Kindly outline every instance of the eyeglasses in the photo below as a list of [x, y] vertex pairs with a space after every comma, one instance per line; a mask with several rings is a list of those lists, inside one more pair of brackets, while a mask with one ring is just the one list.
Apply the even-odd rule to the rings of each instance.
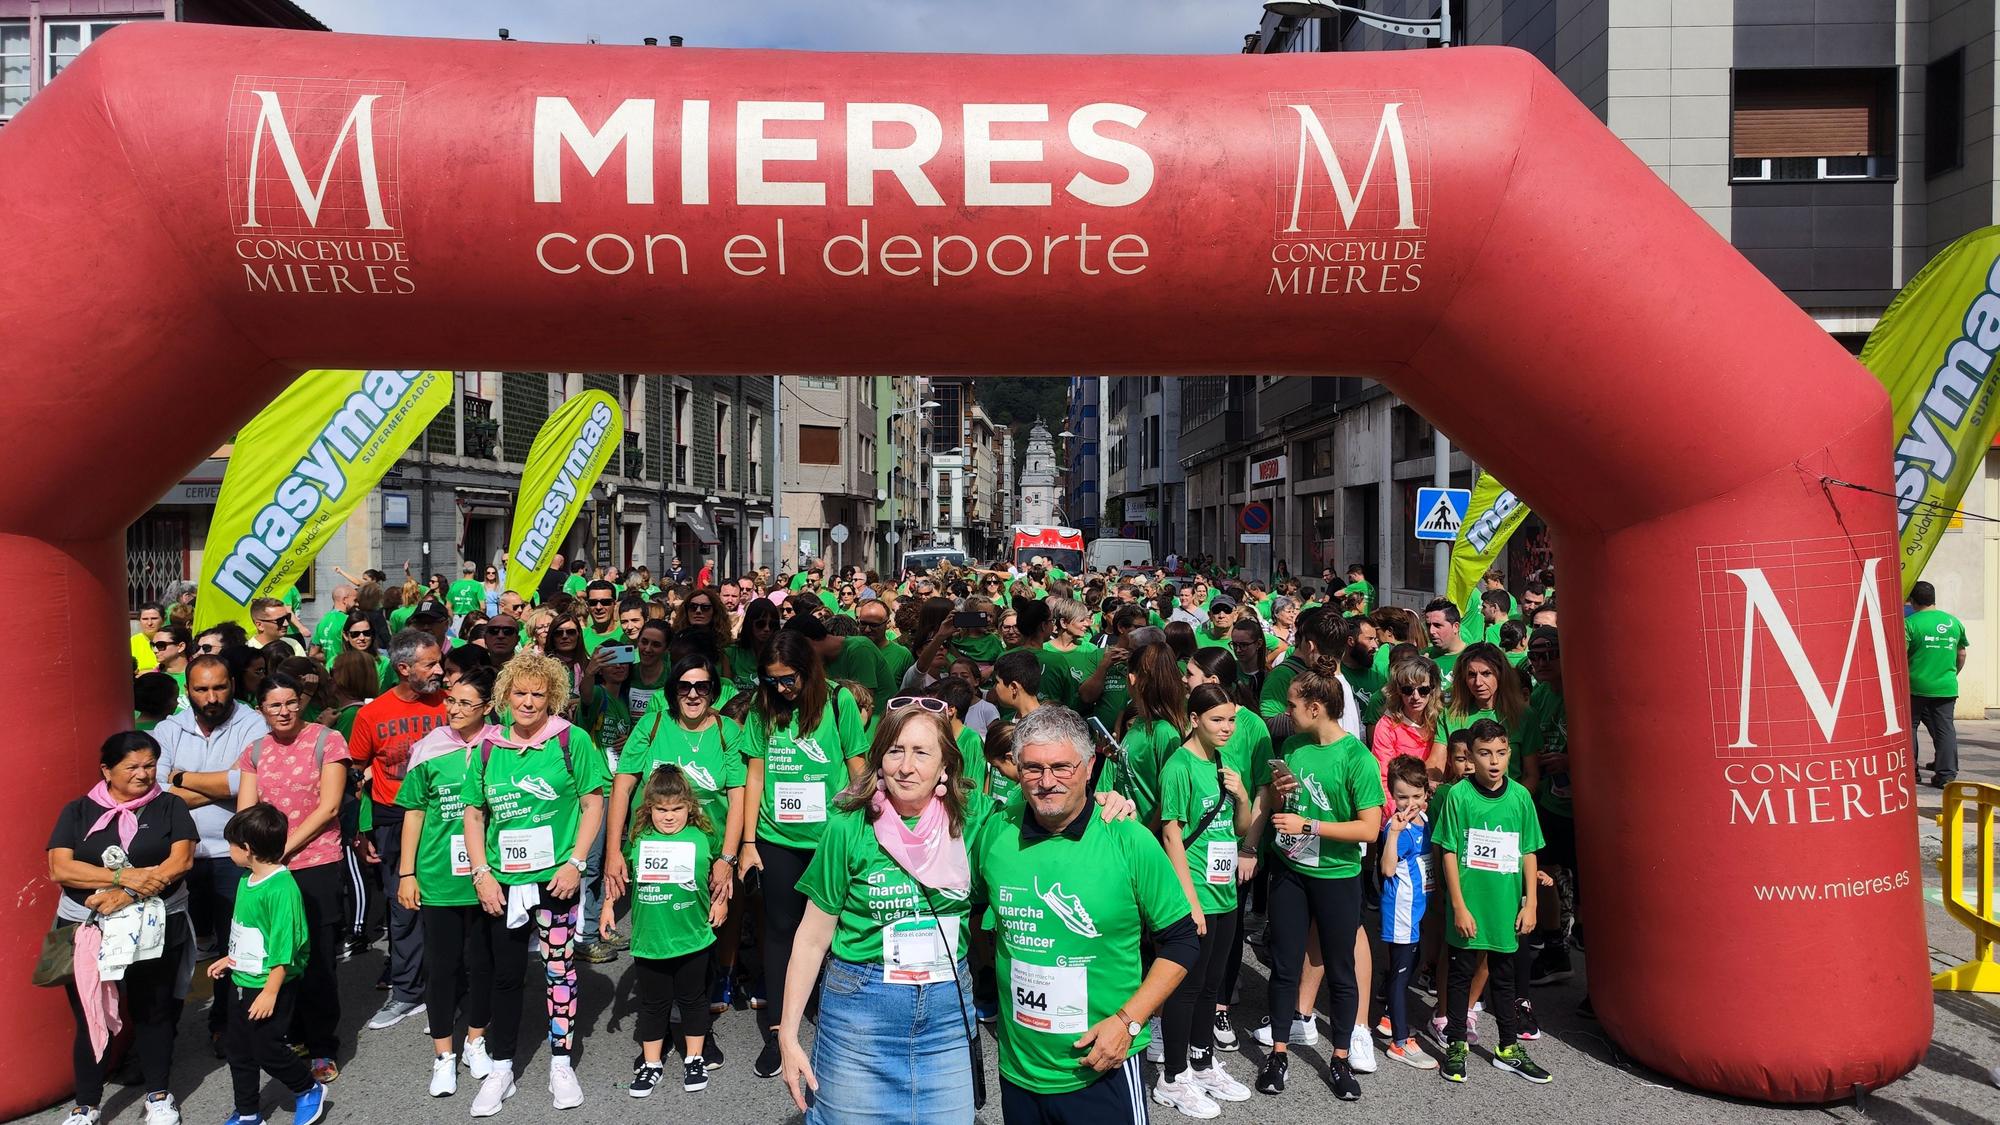
[[778, 688], [793, 688], [798, 686], [800, 682], [800, 676], [796, 673], [775, 676], [766, 674], [763, 678], [765, 683]]
[[1403, 696], [1414, 696], [1421, 697], [1431, 695], [1434, 689], [1428, 685], [1400, 685], [1399, 690]]
[[586, 600], [588, 605], [593, 606], [611, 606], [616, 604], [616, 598], [590, 598]]
[[1030, 781], [1046, 775], [1054, 780], [1066, 782], [1074, 778], [1082, 767], [1081, 761], [1051, 765], [1046, 765], [1027, 763], [1019, 763], [1018, 770], [1023, 781]]
[[685, 696], [706, 697], [714, 697], [717, 693], [716, 685], [712, 681], [702, 680], [681, 680], [674, 685], [677, 694]]
[[302, 703], [296, 699], [286, 701], [267, 701], [261, 704], [261, 709], [268, 711], [295, 711], [300, 709]]
[[886, 711], [893, 712], [907, 708], [915, 707], [936, 715], [946, 715], [951, 708], [944, 700], [926, 696], [903, 695], [891, 698], [887, 703]]

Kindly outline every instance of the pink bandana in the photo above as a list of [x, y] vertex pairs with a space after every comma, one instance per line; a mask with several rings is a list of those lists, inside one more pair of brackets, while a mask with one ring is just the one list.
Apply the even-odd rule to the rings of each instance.
[[128, 802], [120, 803], [110, 795], [107, 783], [101, 780], [88, 793], [89, 799], [105, 809], [84, 835], [95, 834], [116, 817], [120, 848], [129, 848], [138, 828], [138, 810], [160, 796], [165, 791], [156, 784], [147, 794]]
[[942, 801], [932, 796], [914, 828], [906, 826], [885, 793], [878, 791], [871, 801], [877, 815], [873, 827], [878, 841], [888, 854], [924, 886], [961, 893], [969, 891], [970, 883], [968, 855], [964, 840], [951, 834], [949, 816]]
[[522, 752], [555, 740], [573, 724], [561, 716], [551, 716], [534, 736], [526, 739], [516, 738], [496, 724], [489, 724], [482, 736], [484, 742]]

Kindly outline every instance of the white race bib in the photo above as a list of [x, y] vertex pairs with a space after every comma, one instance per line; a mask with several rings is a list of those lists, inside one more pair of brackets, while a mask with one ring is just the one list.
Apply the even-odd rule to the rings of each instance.
[[1044, 966], [1018, 961], [1012, 965], [1012, 1019], [1018, 1025], [1029, 1030], [1057, 1034], [1079, 1034], [1088, 1029], [1088, 979], [1086, 966]]
[[266, 950], [262, 931], [232, 921], [230, 930], [229, 953], [234, 970], [253, 975], [265, 972]]
[[471, 876], [472, 866], [463, 834], [452, 834], [449, 839], [451, 875], [461, 877]]
[[696, 844], [687, 841], [645, 840], [640, 843], [636, 880], [643, 884], [662, 884], [683, 885], [693, 883], [695, 878]]
[[1520, 866], [1519, 835], [1514, 832], [1470, 829], [1467, 835], [1464, 859], [1467, 867], [1474, 870], [1505, 874], [1518, 873]]
[[1278, 832], [1275, 837], [1277, 846], [1294, 864], [1304, 867], [1317, 867], [1319, 863], [1320, 847], [1317, 833], [1302, 833], [1296, 835]]
[[526, 829], [502, 829], [498, 837], [501, 856], [500, 871], [508, 873], [518, 873], [539, 871], [555, 866], [552, 825], [543, 825]]
[[1210, 841], [1207, 846], [1206, 882], [1212, 885], [1227, 885], [1235, 882], [1238, 845], [1235, 840], [1223, 841]]
[[825, 786], [819, 782], [776, 782], [774, 788], [774, 818], [777, 823], [788, 824], [820, 823], [826, 821]]
[[955, 916], [941, 916], [936, 919], [925, 917], [901, 919], [882, 929], [883, 953], [883, 982], [893, 984], [916, 985], [947, 982], [955, 979], [955, 952], [958, 946], [960, 920]]

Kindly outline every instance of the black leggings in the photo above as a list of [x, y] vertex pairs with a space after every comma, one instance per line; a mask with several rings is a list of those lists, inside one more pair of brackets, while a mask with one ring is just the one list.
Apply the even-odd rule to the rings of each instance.
[[1298, 991], [1306, 950], [1308, 928], [1317, 923], [1329, 998], [1327, 1010], [1334, 1022], [1334, 1055], [1344, 1057], [1348, 1026], [1358, 1003], [1353, 950], [1361, 912], [1361, 885], [1359, 876], [1327, 879], [1302, 875], [1281, 862], [1272, 871], [1269, 893], [1269, 942], [1274, 961], [1269, 982], [1268, 1002], [1275, 1050], [1283, 1052], [1293, 1022], [1298, 1019]]
[[758, 1019], [760, 1030], [769, 1033], [779, 1024], [784, 1003], [787, 972], [795, 935], [804, 918], [807, 899], [796, 887], [812, 858], [813, 852], [765, 841], [757, 844], [764, 865], [761, 877], [764, 927], [763, 955], [767, 1002]]
[[[124, 1022], [134, 1030], [130, 1050], [135, 1051], [146, 1093], [168, 1091], [176, 1022], [181, 1009], [173, 994], [185, 949], [195, 940], [189, 917], [184, 911], [168, 914], [165, 945], [161, 957], [131, 963], [119, 985], [120, 1007]], [[73, 1046], [74, 1104], [97, 1108], [102, 1104], [105, 1064], [93, 1051], [87, 1024], [73, 978], [64, 985], [75, 1022]]]
[[1384, 943], [1389, 961], [1387, 1004], [1387, 1014], [1391, 1024], [1393, 1042], [1401, 1043], [1411, 1037], [1407, 1012], [1408, 1006], [1407, 991], [1422, 947], [1417, 943], [1404, 944]]
[[347, 873], [343, 863], [334, 862], [292, 871], [301, 894], [309, 942], [307, 961], [297, 980], [298, 999], [290, 1027], [291, 1041], [304, 1046], [311, 1058], [336, 1058], [341, 1007], [337, 974], [340, 953], [344, 947], [348, 917], [345, 904]]
[[427, 963], [426, 1014], [432, 1039], [450, 1039], [456, 1030], [455, 1014], [462, 1010], [467, 1028], [485, 1028], [491, 1019], [493, 1004], [494, 931], [503, 923], [478, 905], [440, 906], [425, 904], [419, 910]]
[[677, 1002], [682, 1010], [678, 1033], [683, 1037], [708, 1035], [711, 1020], [708, 1001], [711, 949], [705, 948], [682, 956], [660, 959], [634, 957], [638, 1005], [637, 1030], [641, 1043], [664, 1040], [670, 1027], [670, 1009]]
[[488, 1028], [489, 1055], [496, 1062], [511, 1062], [515, 1057], [524, 1004], [523, 983], [531, 944], [545, 963], [547, 1021], [539, 1025], [549, 1042], [551, 1056], [570, 1057], [573, 1047], [573, 1027], [577, 1012], [577, 974], [574, 953], [578, 897], [556, 899], [543, 887], [538, 904], [522, 927], [507, 929], [504, 917], [493, 919], [493, 973], [492, 1010]]
[[1465, 1041], [1472, 979], [1481, 958], [1485, 958], [1488, 969], [1486, 1008], [1494, 1017], [1499, 1027], [1499, 1047], [1513, 1046], [1517, 1038], [1519, 1014], [1515, 1001], [1515, 954], [1451, 947], [1449, 951], [1449, 973], [1450, 989], [1445, 1036], [1447, 1043]]
[[1171, 1083], [1187, 1068], [1191, 1050], [1206, 1070], [1213, 1047], [1214, 1013], [1231, 950], [1236, 944], [1237, 914], [1233, 911], [1208, 915], [1208, 930], [1201, 940], [1197, 961], [1168, 999], [1161, 1014], [1165, 1056], [1163, 1073]]
[[225, 1042], [237, 1117], [254, 1118], [261, 1116], [261, 1072], [270, 1074], [296, 1095], [312, 1089], [316, 1085], [305, 1060], [290, 1050], [287, 1032], [299, 999], [300, 985], [287, 981], [278, 991], [271, 1016], [260, 1021], [249, 1018], [249, 1008], [261, 993], [261, 988], [243, 988], [226, 978], [217, 982], [216, 1004], [227, 1004], [228, 1012]]
[[1217, 995], [1217, 1004], [1229, 1006], [1237, 1002], [1238, 981], [1241, 969], [1247, 929], [1244, 919], [1250, 887], [1246, 885], [1239, 885], [1238, 904], [1232, 916], [1234, 937], [1226, 951], [1222, 980]]

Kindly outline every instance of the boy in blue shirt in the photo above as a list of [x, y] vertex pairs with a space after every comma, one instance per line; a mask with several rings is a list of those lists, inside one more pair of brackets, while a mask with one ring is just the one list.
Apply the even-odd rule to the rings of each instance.
[[1408, 1027], [1407, 990], [1418, 959], [1431, 878], [1429, 864], [1428, 775], [1424, 760], [1405, 755], [1391, 760], [1387, 773], [1396, 812], [1385, 822], [1378, 852], [1381, 877], [1381, 936], [1389, 955], [1388, 1012], [1392, 1035], [1386, 1051], [1390, 1058], [1419, 1069], [1435, 1069], [1438, 1063], [1422, 1049]]

